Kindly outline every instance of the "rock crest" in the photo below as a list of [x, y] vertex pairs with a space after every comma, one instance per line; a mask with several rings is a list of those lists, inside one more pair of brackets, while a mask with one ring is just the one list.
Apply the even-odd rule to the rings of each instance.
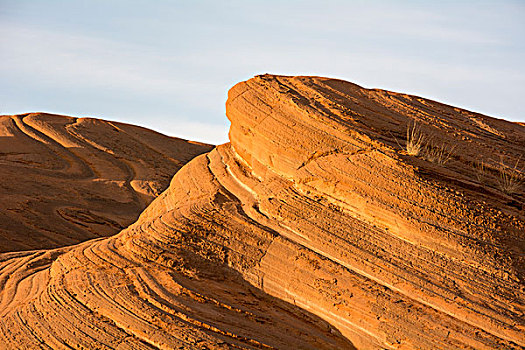
[[[61, 347], [138, 348], [193, 348], [430, 349], [518, 349], [525, 346], [524, 297], [525, 203], [523, 189], [507, 194], [498, 187], [498, 169], [490, 161], [500, 159], [509, 165], [519, 160], [525, 153], [525, 127], [413, 96], [375, 89], [365, 89], [351, 83], [327, 78], [261, 75], [231, 88], [226, 106], [231, 125], [229, 142], [193, 159], [174, 176], [168, 189], [150, 204], [135, 223], [117, 235], [57, 250], [0, 254], [0, 347], [15, 348]], [[429, 161], [423, 154], [415, 156], [403, 151], [407, 129], [415, 124], [426, 140], [425, 148], [441, 147], [451, 153], [447, 164]], [[474, 165], [487, 164], [482, 172]]]

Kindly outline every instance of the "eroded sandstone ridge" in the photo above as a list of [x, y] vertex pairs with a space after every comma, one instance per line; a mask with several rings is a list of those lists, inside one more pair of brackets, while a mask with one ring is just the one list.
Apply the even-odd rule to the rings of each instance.
[[135, 221], [142, 210], [167, 187], [172, 176], [184, 164], [197, 155], [209, 151], [211, 146], [166, 136], [141, 127], [91, 118], [79, 118], [39, 113], [0, 117], [0, 252], [62, 247], [97, 237], [113, 235]]
[[[313, 77], [290, 77], [261, 75], [230, 89], [227, 105], [231, 141], [189, 162], [173, 178], [169, 187], [141, 215], [138, 221], [117, 235], [58, 250], [0, 254], [0, 348], [177, 348], [388, 349], [517, 349], [525, 347], [524, 297], [525, 206], [523, 188], [502, 189], [499, 164], [516, 164], [525, 154], [525, 127], [409, 95], [363, 88], [344, 81]], [[405, 152], [406, 134], [415, 123], [425, 139], [425, 153], [437, 147], [450, 155], [448, 162]]]

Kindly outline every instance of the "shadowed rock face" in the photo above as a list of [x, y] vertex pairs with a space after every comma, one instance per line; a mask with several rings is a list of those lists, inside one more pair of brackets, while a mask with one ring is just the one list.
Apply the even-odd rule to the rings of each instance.
[[[230, 90], [227, 105], [231, 141], [189, 162], [173, 178], [170, 185], [141, 215], [136, 223], [115, 236], [57, 250], [0, 254], [0, 347], [15, 348], [64, 347], [133, 348], [186, 348], [439, 349], [517, 349], [525, 346], [524, 295], [525, 205], [523, 187], [503, 192], [497, 162], [514, 165], [525, 154], [525, 127], [416, 97], [386, 91], [365, 89], [339, 80], [311, 77], [288, 77], [264, 75], [239, 84]], [[425, 140], [423, 148], [453, 150], [449, 162], [427, 161], [429, 149], [416, 156], [403, 151], [407, 129], [416, 123]]]
[[0, 252], [61, 247], [103, 236], [113, 235], [135, 221], [142, 210], [167, 187], [172, 176], [184, 164], [197, 155], [209, 151], [212, 146], [170, 137], [140, 127], [90, 118], [77, 118], [39, 113], [12, 116], [0, 116], [0, 210]]

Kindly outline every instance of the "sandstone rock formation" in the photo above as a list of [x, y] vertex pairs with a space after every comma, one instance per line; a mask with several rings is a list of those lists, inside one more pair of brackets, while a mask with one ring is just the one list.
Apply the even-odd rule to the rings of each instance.
[[[262, 75], [231, 88], [227, 103], [231, 142], [193, 159], [174, 176], [168, 189], [152, 202], [135, 223], [117, 235], [55, 250], [0, 254], [0, 348], [156, 348], [219, 349], [223, 348], [400, 349], [517, 349], [525, 347], [524, 299], [525, 201], [519, 175], [512, 190], [502, 185], [503, 164], [520, 167], [525, 155], [525, 127], [414, 96], [360, 87], [344, 81], [314, 77], [291, 77]], [[415, 128], [424, 141], [418, 154], [408, 154], [405, 149], [407, 131]], [[449, 159], [429, 157], [441, 152]]]
[[11, 116], [0, 116], [0, 252], [61, 247], [98, 237], [113, 235], [135, 221], [142, 210], [167, 187], [172, 176], [184, 164], [195, 156], [210, 150], [211, 146], [166, 136], [141, 127], [89, 118], [77, 118], [39, 113]]

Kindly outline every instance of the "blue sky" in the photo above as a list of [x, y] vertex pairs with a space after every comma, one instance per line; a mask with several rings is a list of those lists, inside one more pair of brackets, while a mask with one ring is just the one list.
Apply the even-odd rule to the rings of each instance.
[[236, 83], [262, 73], [329, 76], [348, 80], [364, 86], [415, 94], [508, 120], [525, 121], [523, 102], [525, 94], [525, 1], [279, 1], [267, 0], [263, 1], [73, 0], [0, 0], [0, 115], [40, 111], [121, 121], [148, 127], [169, 135], [218, 144], [227, 141], [228, 124], [224, 108], [228, 89]]

